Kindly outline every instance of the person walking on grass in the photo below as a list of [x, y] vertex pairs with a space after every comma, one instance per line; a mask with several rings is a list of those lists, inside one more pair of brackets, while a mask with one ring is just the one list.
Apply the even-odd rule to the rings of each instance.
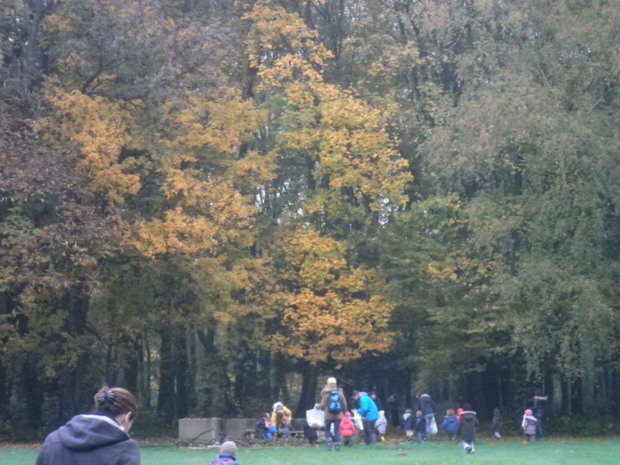
[[447, 409], [446, 414], [443, 420], [441, 425], [442, 429], [448, 436], [451, 441], [455, 440], [458, 425], [458, 421], [456, 418], [454, 409]]
[[432, 428], [432, 423], [435, 422], [435, 418], [436, 404], [428, 393], [418, 392], [416, 395], [419, 401], [419, 407], [423, 414], [425, 419], [426, 429], [426, 437], [428, 440], [432, 439], [433, 432], [431, 428]]
[[137, 400], [127, 389], [116, 387], [112, 388], [104, 387], [94, 395], [95, 406], [94, 413], [75, 416], [63, 426], [48, 435], [37, 458], [36, 465], [140, 465], [140, 453], [138, 445], [128, 434], [137, 415]]
[[535, 441], [536, 439], [537, 425], [538, 421], [536, 417], [533, 415], [533, 411], [530, 409], [526, 409], [524, 413], [521, 426], [528, 441]]
[[338, 387], [336, 377], [328, 378], [325, 386], [320, 392], [321, 401], [315, 405], [315, 408], [324, 410], [325, 426], [325, 432], [327, 447], [328, 451], [334, 450], [339, 452], [341, 444], [340, 424], [343, 417], [343, 413], [348, 410], [346, 399], [342, 389]]
[[476, 429], [479, 424], [477, 417], [476, 412], [472, 410], [470, 404], [464, 404], [463, 409], [457, 430], [457, 437], [461, 440], [465, 453], [473, 453], [475, 450], [475, 443]]

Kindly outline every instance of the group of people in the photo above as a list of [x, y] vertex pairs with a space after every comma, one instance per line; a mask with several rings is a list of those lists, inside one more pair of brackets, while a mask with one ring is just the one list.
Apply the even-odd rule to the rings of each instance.
[[[112, 388], [104, 387], [94, 395], [94, 413], [75, 416], [63, 426], [48, 435], [37, 458], [36, 465], [55, 465], [66, 464], [95, 465], [99, 464], [140, 465], [140, 452], [137, 444], [128, 434], [137, 415], [138, 405], [136, 398], [128, 390], [118, 387]], [[328, 450], [340, 451], [341, 444], [352, 446], [354, 437], [362, 432], [365, 444], [373, 444], [383, 439], [387, 422], [381, 403], [373, 392], [355, 391], [352, 400], [357, 406], [350, 410], [342, 388], [338, 387], [337, 380], [330, 376], [320, 394], [320, 399], [314, 407], [323, 411], [326, 441]], [[405, 430], [408, 439], [413, 440], [414, 436], [421, 441], [430, 440], [438, 431], [435, 415], [436, 405], [428, 393], [420, 392], [415, 395], [420, 403], [414, 417], [412, 409], [407, 409], [403, 415], [401, 425]], [[453, 440], [460, 440], [466, 453], [474, 453], [476, 429], [479, 424], [476, 413], [468, 403], [456, 410], [448, 409], [441, 425], [443, 431]], [[265, 413], [257, 422], [256, 429], [265, 438], [278, 436], [289, 437], [292, 413], [281, 401], [273, 405], [271, 414]], [[529, 441], [543, 438], [543, 421], [546, 414], [547, 396], [537, 391], [531, 402], [531, 407], [524, 411], [521, 427]], [[216, 465], [237, 465], [236, 459], [237, 447], [233, 441], [226, 441], [221, 445], [219, 457], [211, 464]], [[493, 410], [493, 435], [501, 440], [503, 423], [499, 407]], [[314, 431], [314, 436], [306, 434], [312, 444], [316, 441], [316, 429], [308, 428]]]

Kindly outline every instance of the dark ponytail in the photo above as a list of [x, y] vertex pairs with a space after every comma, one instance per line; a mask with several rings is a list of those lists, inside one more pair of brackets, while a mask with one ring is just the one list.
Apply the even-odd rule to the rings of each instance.
[[133, 418], [131, 419], [135, 419], [137, 412], [137, 399], [128, 390], [119, 387], [109, 388], [106, 386], [100, 389], [94, 397], [95, 403], [95, 410], [98, 411], [107, 413], [114, 417], [130, 412]]

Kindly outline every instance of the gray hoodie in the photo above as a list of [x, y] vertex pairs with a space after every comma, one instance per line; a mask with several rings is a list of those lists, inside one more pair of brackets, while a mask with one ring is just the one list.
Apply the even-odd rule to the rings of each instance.
[[103, 415], [95, 414], [93, 415], [79, 415], [74, 417], [62, 427], [48, 435], [38, 456], [36, 465], [140, 465], [140, 452], [137, 444], [120, 426], [115, 420]]

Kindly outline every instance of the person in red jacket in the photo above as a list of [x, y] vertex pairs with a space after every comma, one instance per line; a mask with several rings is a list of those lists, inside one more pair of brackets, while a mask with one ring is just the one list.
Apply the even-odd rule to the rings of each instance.
[[355, 437], [356, 433], [355, 425], [354, 425], [351, 412], [347, 411], [341, 421], [340, 426], [340, 433], [343, 439], [344, 445], [350, 447], [353, 445], [353, 438]]

